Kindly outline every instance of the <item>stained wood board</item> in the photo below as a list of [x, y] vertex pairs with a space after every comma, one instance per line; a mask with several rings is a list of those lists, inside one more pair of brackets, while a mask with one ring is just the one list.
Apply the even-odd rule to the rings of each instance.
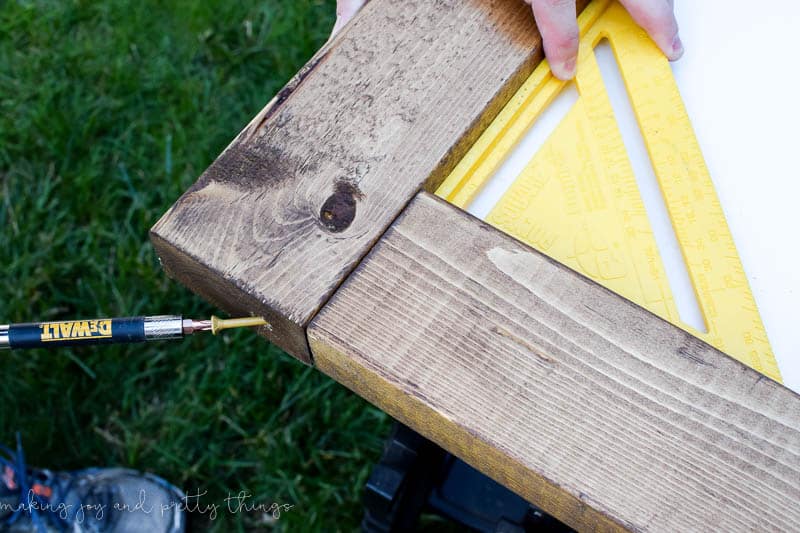
[[573, 527], [584, 530], [615, 528], [655, 531], [712, 530], [799, 530], [800, 518], [800, 396], [652, 314], [448, 204], [423, 193], [416, 198], [314, 320], [307, 331], [316, 364], [323, 371], [389, 413]]
[[372, 0], [341, 36], [320, 52], [282, 93], [244, 130], [152, 229], [152, 239], [167, 273], [225, 310], [264, 315], [274, 326], [262, 332], [288, 352], [309, 363], [310, 359], [304, 327], [420, 188], [436, 186], [542, 58], [541, 42], [528, 6], [518, 0]]

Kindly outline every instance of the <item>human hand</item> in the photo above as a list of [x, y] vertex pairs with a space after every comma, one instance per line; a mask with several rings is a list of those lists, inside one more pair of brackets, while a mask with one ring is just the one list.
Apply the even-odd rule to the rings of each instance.
[[[576, 17], [576, 0], [524, 0], [532, 6], [537, 25], [542, 36], [545, 50], [553, 74], [560, 79], [567, 80], [574, 77], [577, 60], [579, 33]], [[683, 53], [683, 47], [678, 34], [678, 28], [673, 9], [674, 0], [620, 0], [634, 19], [649, 35], [671, 61], [679, 59]], [[332, 33], [332, 37], [347, 23], [367, 0], [337, 0], [337, 18]]]
[[[575, 77], [579, 39], [579, 31], [576, 19], [576, 0], [524, 0], [532, 6], [536, 22], [543, 39], [545, 54], [554, 75], [564, 81]], [[627, 9], [631, 16], [650, 36], [671, 62], [678, 59], [683, 55], [683, 48], [679, 35], [673, 7], [674, 0], [620, 0], [621, 4]]]

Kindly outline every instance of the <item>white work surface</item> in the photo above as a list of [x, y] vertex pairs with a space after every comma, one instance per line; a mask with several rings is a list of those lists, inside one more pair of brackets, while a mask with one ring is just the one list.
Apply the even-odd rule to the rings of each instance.
[[800, 24], [800, 3], [788, 0], [773, 2], [750, 2], [742, 0], [680, 1], [676, 8], [686, 53], [673, 69], [728, 221], [781, 371], [785, 385], [800, 393], [800, 325], [797, 300], [800, 295], [800, 237], [800, 184], [798, 180], [800, 105], [798, 94], [800, 79], [793, 57], [796, 50], [795, 34]]
[[[798, 166], [800, 155], [800, 75], [794, 62], [794, 33], [800, 26], [800, 3], [787, 0], [763, 3], [740, 0], [682, 1], [675, 5], [686, 54], [672, 67], [730, 227], [786, 386], [800, 393], [800, 315], [796, 307], [800, 283], [800, 188]], [[629, 104], [614, 106], [633, 164], [682, 317], [691, 317], [694, 299], [667, 216], [655, 179], [641, 179], [641, 174], [653, 173], [642, 143]], [[520, 160], [517, 165], [506, 163], [468, 208], [475, 216], [484, 217], [515, 177], [513, 167], [521, 169], [575, 100], [565, 93], [532, 130], [512, 157]], [[621, 79], [605, 77], [605, 72], [616, 68], [610, 49], [599, 49], [597, 53], [612, 100], [615, 94], [625, 97]], [[673, 239], [658, 239], [661, 234]]]

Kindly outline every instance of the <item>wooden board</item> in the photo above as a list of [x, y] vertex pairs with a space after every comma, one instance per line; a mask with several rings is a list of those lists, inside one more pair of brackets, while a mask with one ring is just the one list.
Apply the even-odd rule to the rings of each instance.
[[167, 273], [225, 310], [263, 314], [274, 326], [265, 334], [296, 357], [310, 361], [304, 327], [420, 188], [434, 188], [542, 58], [540, 40], [529, 7], [519, 0], [372, 0], [338, 39], [315, 56], [297, 78], [256, 118], [151, 230], [154, 244]]
[[395, 223], [309, 326], [309, 341], [318, 367], [362, 396], [573, 527], [583, 530], [617, 528], [645, 531], [728, 530], [800, 531], [800, 397], [661, 319], [449, 205], [422, 192]]

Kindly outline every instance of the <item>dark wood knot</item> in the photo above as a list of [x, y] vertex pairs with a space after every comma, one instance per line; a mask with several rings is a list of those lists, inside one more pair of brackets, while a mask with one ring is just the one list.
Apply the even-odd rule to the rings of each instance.
[[319, 219], [322, 225], [330, 231], [336, 233], [346, 230], [352, 223], [356, 214], [356, 210], [357, 200], [361, 198], [361, 194], [358, 188], [353, 184], [347, 181], [344, 180], [337, 182], [334, 193], [325, 201], [320, 210]]

